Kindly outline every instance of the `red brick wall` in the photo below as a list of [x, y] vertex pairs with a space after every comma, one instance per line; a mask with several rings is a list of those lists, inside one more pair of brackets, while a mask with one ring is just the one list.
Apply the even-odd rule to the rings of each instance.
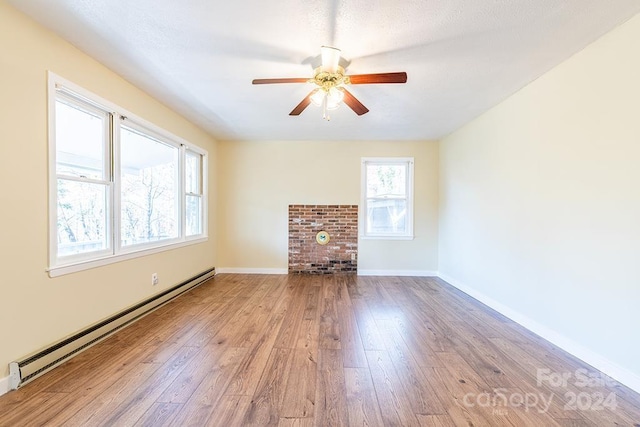
[[[289, 205], [289, 264], [288, 268], [290, 273], [301, 273], [324, 274], [349, 272], [350, 273], [357, 273], [358, 216], [358, 205]], [[320, 231], [326, 231], [330, 237], [329, 243], [321, 246], [316, 240], [316, 234]]]

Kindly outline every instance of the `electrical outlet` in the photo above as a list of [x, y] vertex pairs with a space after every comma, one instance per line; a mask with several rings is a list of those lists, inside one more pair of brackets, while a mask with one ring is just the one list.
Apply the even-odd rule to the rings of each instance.
[[356, 253], [352, 253], [351, 256], [351, 260], [354, 261], [356, 260]]
[[151, 281], [154, 286], [158, 284], [159, 282], [158, 275], [157, 273], [153, 273], [152, 276]]

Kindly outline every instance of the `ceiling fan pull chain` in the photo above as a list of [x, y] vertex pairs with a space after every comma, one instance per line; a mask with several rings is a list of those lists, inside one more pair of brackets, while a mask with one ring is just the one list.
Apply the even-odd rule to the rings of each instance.
[[330, 117], [327, 112], [327, 99], [328, 97], [326, 93], [325, 93], [322, 104], [323, 114], [323, 119], [330, 121]]

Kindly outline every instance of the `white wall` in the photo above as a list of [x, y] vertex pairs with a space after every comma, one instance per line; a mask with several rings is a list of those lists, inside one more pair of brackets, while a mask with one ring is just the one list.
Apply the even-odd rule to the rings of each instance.
[[441, 142], [440, 163], [439, 269], [443, 276], [474, 294], [503, 307], [535, 330], [569, 349], [582, 358], [640, 390], [640, 224], [640, 15], [602, 38]]
[[220, 268], [287, 271], [288, 262], [288, 204], [360, 204], [360, 157], [390, 156], [415, 158], [415, 239], [411, 241], [367, 240], [360, 239], [358, 267], [361, 271], [384, 270], [390, 273], [394, 272], [418, 274], [437, 271], [437, 208], [438, 144], [431, 142], [337, 142], [299, 141], [243, 142], [232, 141], [220, 143], [219, 152], [219, 239], [218, 243], [219, 263]]
[[[6, 4], [0, 0], [0, 220], [0, 351], [0, 395], [6, 385], [5, 377], [10, 362], [186, 279], [215, 264], [215, 234], [211, 234], [208, 242], [50, 279], [45, 271], [48, 265], [47, 69], [52, 71], [147, 120], [209, 151], [210, 163], [215, 171], [216, 143], [207, 134], [75, 48]], [[215, 223], [215, 192], [210, 199], [210, 218]], [[151, 272], [159, 273], [160, 284], [154, 288], [150, 284]], [[209, 185], [216, 189], [215, 173], [211, 173]]]

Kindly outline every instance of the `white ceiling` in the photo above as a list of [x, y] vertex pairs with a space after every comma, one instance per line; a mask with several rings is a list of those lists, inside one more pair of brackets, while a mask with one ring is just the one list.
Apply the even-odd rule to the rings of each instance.
[[[409, 140], [438, 139], [455, 130], [640, 11], [640, 0], [293, 0], [267, 1], [157, 0], [8, 0], [9, 2], [220, 139], [273, 140]], [[319, 54], [321, 45], [336, 46], [349, 61], [348, 74], [407, 71], [408, 84], [358, 85], [349, 89], [371, 112], [359, 117], [345, 105], [333, 113], [331, 122], [323, 121], [320, 108], [310, 105], [298, 118], [287, 115], [312, 88], [306, 84], [251, 85], [252, 78], [312, 77], [311, 59]]]

